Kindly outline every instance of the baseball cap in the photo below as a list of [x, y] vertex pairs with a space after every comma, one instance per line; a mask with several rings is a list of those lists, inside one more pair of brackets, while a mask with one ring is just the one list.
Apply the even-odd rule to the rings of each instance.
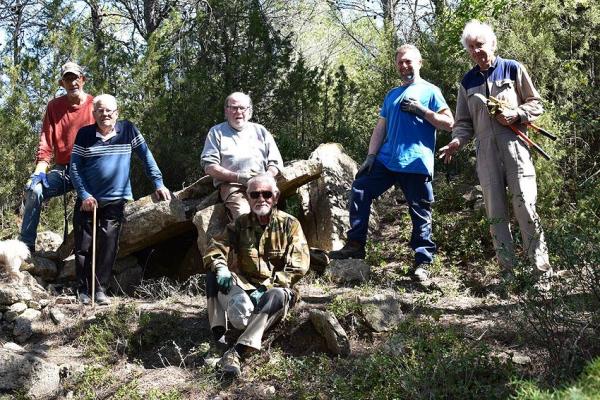
[[84, 75], [83, 74], [83, 69], [77, 64], [73, 62], [70, 61], [61, 66], [61, 77], [65, 77], [63, 76], [68, 73], [72, 73], [78, 76]]

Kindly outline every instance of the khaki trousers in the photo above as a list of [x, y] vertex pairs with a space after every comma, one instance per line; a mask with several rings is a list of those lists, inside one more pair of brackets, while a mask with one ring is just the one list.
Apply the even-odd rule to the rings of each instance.
[[[513, 134], [501, 134], [477, 140], [477, 171], [482, 190], [494, 246], [499, 263], [504, 269], [511, 270], [515, 264], [515, 252], [509, 222], [508, 202], [510, 198], [514, 214], [520, 229], [524, 250], [535, 267], [539, 271], [547, 271], [551, 268], [539, 216], [536, 211], [537, 190], [535, 170], [531, 158], [529, 149]], [[506, 192], [507, 187], [510, 194]]]
[[[292, 290], [285, 288], [272, 288], [265, 292], [255, 308], [246, 292], [234, 283], [229, 293], [224, 294], [218, 290], [217, 296], [207, 296], [208, 319], [211, 329], [218, 326], [222, 326], [228, 329], [230, 324], [235, 329], [244, 330], [236, 342], [259, 350], [264, 332], [285, 315], [289, 308], [292, 295]], [[207, 285], [212, 281], [207, 277]], [[208, 289], [206, 293], [212, 293]]]

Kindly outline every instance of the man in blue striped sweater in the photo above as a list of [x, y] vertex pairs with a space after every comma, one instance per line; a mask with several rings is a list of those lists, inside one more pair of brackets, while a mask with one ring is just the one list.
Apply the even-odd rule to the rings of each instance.
[[143, 137], [134, 124], [126, 120], [117, 121], [118, 115], [116, 98], [107, 94], [102, 94], [93, 99], [93, 114], [96, 124], [83, 127], [78, 131], [71, 157], [70, 174], [73, 185], [78, 195], [74, 212], [75, 251], [76, 269], [79, 291], [79, 300], [84, 304], [90, 304], [91, 282], [92, 217], [94, 208], [98, 208], [97, 214], [98, 220], [97, 230], [95, 298], [100, 305], [110, 304], [110, 300], [106, 297], [105, 290], [108, 286], [117, 252], [126, 201], [133, 199], [130, 181], [131, 153], [135, 152], [143, 162], [147, 176], [151, 179], [156, 189], [158, 199], [170, 200], [170, 191], [163, 185], [162, 175]]

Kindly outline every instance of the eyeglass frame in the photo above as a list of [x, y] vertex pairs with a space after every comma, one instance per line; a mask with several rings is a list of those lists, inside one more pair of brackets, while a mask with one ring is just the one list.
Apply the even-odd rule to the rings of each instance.
[[252, 106], [235, 106], [227, 105], [226, 107], [230, 110], [234, 112], [240, 111], [244, 112], [248, 111], [252, 109]]

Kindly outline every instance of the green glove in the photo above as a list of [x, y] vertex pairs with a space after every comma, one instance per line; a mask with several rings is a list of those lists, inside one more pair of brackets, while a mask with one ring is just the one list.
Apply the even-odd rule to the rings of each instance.
[[412, 98], [408, 98], [401, 101], [401, 110], [405, 112], [412, 113], [422, 118], [424, 118], [428, 108], [424, 107], [421, 103], [416, 100]]
[[369, 154], [366, 158], [362, 165], [359, 168], [355, 176], [355, 178], [357, 178], [361, 175], [365, 173], [370, 174], [372, 168], [375, 160], [376, 156], [375, 154]]
[[252, 292], [249, 296], [251, 300], [255, 307], [257, 306], [259, 301], [262, 296], [267, 290], [267, 289], [264, 285], [260, 285], [257, 289]]
[[232, 286], [232, 277], [231, 273], [228, 268], [224, 263], [220, 263], [215, 266], [217, 284], [219, 289], [222, 293], [227, 294], [230, 290]]

